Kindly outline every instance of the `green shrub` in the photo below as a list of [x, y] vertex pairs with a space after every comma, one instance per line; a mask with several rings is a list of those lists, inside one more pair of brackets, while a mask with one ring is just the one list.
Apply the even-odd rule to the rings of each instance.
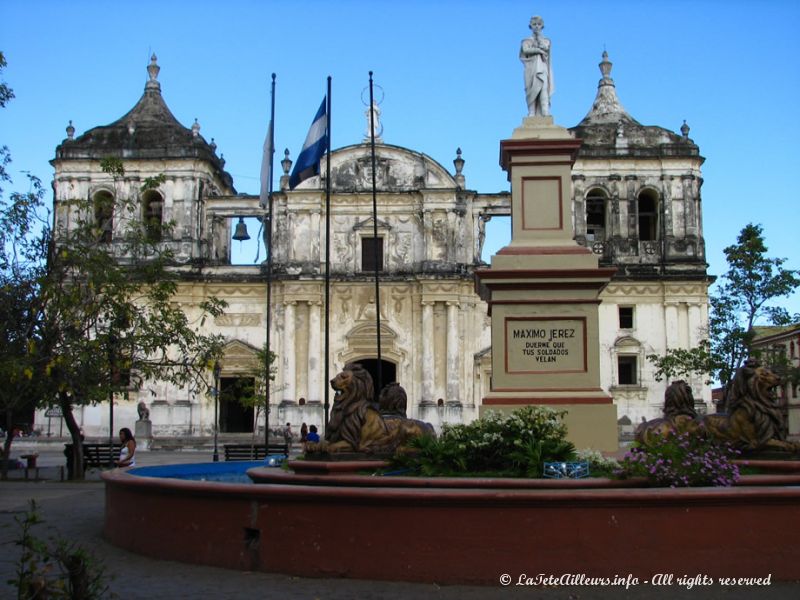
[[562, 420], [565, 412], [539, 406], [525, 406], [508, 415], [491, 412], [469, 424], [445, 425], [439, 438], [424, 437], [418, 438], [411, 442], [415, 452], [395, 458], [395, 464], [418, 471], [422, 476], [507, 476], [542, 477], [544, 462], [573, 460], [575, 447], [566, 438], [567, 429]]

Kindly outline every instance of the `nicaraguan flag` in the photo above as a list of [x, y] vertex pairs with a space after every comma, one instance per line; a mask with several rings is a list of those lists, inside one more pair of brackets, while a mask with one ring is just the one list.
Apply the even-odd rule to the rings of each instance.
[[319, 174], [319, 163], [327, 148], [328, 143], [327, 130], [326, 97], [324, 98], [315, 116], [302, 149], [295, 163], [289, 182], [289, 186], [292, 190], [303, 181], [309, 178]]
[[264, 143], [263, 148], [262, 160], [260, 176], [260, 206], [265, 209], [268, 205], [269, 187], [270, 179], [272, 175], [270, 167], [272, 155], [274, 151], [272, 144], [272, 139], [273, 123], [271, 119]]

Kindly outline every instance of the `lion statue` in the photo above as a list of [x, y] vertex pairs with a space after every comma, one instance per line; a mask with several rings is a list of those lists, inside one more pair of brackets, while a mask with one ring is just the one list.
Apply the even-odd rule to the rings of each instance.
[[393, 382], [386, 385], [381, 391], [379, 397], [379, 408], [381, 416], [385, 418], [394, 417], [399, 417], [406, 418], [407, 404], [407, 395], [403, 387], [398, 382]]
[[[319, 443], [306, 444], [306, 453], [327, 453], [348, 452], [381, 453], [393, 452], [410, 438], [422, 434], [424, 427], [414, 426], [417, 422], [400, 416], [384, 419], [374, 406], [374, 390], [371, 374], [358, 363], [349, 363], [329, 382], [336, 393], [325, 435], [325, 440]], [[399, 402], [406, 397], [405, 391], [397, 384], [390, 384], [388, 394]], [[421, 424], [430, 427], [431, 434], [433, 430], [429, 424]]]
[[655, 419], [641, 423], [635, 431], [635, 440], [645, 446], [651, 445], [656, 439], [664, 437], [671, 433], [682, 433], [688, 431], [694, 431], [698, 428], [697, 415], [694, 407], [695, 403], [691, 386], [683, 380], [672, 381], [665, 392], [663, 411], [664, 417]]
[[763, 367], [755, 359], [751, 359], [738, 369], [727, 390], [726, 404], [728, 412], [698, 417], [694, 408], [694, 399], [689, 385], [683, 381], [674, 381], [665, 392], [664, 417], [642, 423], [636, 430], [636, 441], [645, 446], [650, 445], [659, 438], [674, 433], [690, 432], [699, 435], [709, 436], [718, 441], [730, 443], [743, 450], [754, 451], [770, 449], [787, 452], [800, 452], [800, 444], [786, 441], [783, 425], [783, 416], [773, 397], [772, 391], [780, 382], [780, 377], [767, 367]]
[[758, 361], [751, 359], [738, 369], [727, 391], [726, 403], [727, 413], [712, 414], [703, 418], [701, 422], [705, 429], [716, 439], [729, 442], [745, 450], [751, 451], [767, 449], [800, 453], [800, 445], [785, 440], [784, 418], [771, 390], [781, 383], [780, 377], [770, 369], [761, 365]]
[[349, 363], [329, 382], [335, 391], [334, 401], [325, 435], [324, 450], [328, 452], [368, 452], [377, 442], [387, 437], [387, 429], [379, 413], [373, 406], [374, 390], [371, 375], [359, 363]]
[[379, 398], [380, 413], [393, 440], [395, 447], [402, 447], [411, 439], [422, 436], [435, 436], [435, 430], [431, 424], [419, 420], [407, 418], [407, 395], [403, 387], [397, 381], [386, 385], [381, 391]]

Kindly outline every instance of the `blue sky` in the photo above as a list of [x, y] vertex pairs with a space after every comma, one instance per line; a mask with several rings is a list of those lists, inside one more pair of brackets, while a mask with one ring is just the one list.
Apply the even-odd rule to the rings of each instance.
[[[787, 257], [789, 267], [800, 268], [797, 248], [798, 212], [793, 192], [800, 163], [794, 147], [800, 136], [797, 108], [800, 95], [800, 4], [795, 0], [767, 0], [757, 3], [732, 0], [608, 1], [379, 1], [163, 1], [71, 2], [6, 0], [0, 8], [0, 46], [9, 64], [3, 76], [17, 96], [0, 114], [0, 143], [8, 145], [14, 158], [10, 171], [18, 187], [25, 188], [23, 170], [50, 182], [54, 152], [71, 118], [78, 133], [114, 121], [130, 109], [142, 94], [150, 53], [157, 52], [164, 97], [176, 117], [188, 127], [198, 117], [204, 137], [215, 140], [240, 193], [257, 193], [261, 149], [268, 119], [270, 74], [277, 73], [276, 166], [286, 148], [296, 157], [325, 88], [325, 77], [333, 76], [333, 147], [360, 142], [366, 128], [361, 97], [370, 69], [386, 95], [381, 108], [385, 142], [425, 152], [451, 170], [456, 148], [462, 147], [468, 187], [485, 193], [509, 189], [498, 163], [499, 144], [520, 122], [526, 111], [518, 49], [533, 13], [544, 17], [546, 34], [552, 41], [556, 88], [551, 108], [558, 125], [575, 126], [591, 107], [600, 75], [597, 65], [604, 49], [608, 50], [620, 100], [629, 113], [642, 123], [678, 130], [685, 118], [705, 158], [703, 195], [705, 234], [711, 274], [721, 274], [726, 267], [722, 250], [748, 221], [763, 224], [771, 256]], [[507, 229], [489, 230], [487, 247], [503, 246]], [[787, 303], [791, 311], [800, 313], [800, 294]]]

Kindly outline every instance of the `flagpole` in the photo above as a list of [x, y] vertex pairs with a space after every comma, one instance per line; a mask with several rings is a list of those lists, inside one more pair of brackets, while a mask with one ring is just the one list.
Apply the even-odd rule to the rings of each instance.
[[268, 176], [268, 213], [267, 236], [267, 276], [266, 314], [265, 371], [265, 453], [269, 455], [269, 428], [270, 394], [271, 322], [271, 303], [273, 256], [272, 248], [273, 234], [273, 174], [274, 140], [275, 90], [276, 74], [272, 72], [271, 93], [270, 140], [270, 150]]
[[373, 227], [373, 253], [375, 288], [376, 324], [377, 359], [377, 385], [375, 392], [377, 397], [383, 388], [382, 375], [382, 363], [381, 344], [380, 313], [379, 264], [377, 213], [376, 184], [375, 126], [374, 118], [375, 116], [373, 94], [373, 72], [369, 70], [369, 94], [370, 102], [369, 106], [370, 118], [370, 134], [372, 181]]
[[325, 228], [325, 278], [324, 285], [325, 291], [324, 342], [324, 425], [327, 432], [329, 413], [330, 350], [330, 207], [331, 185], [330, 165], [331, 151], [331, 76], [327, 77], [327, 103], [326, 110], [327, 114], [326, 125], [327, 150], [326, 171]]

